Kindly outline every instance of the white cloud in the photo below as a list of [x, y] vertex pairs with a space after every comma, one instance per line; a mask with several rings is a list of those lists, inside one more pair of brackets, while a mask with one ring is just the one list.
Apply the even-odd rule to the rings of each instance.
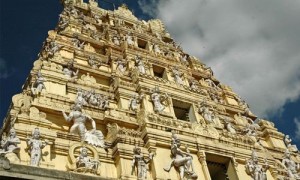
[[298, 118], [294, 118], [294, 122], [296, 125], [295, 138], [298, 140], [300, 140], [300, 122]]
[[222, 83], [230, 85], [234, 90], [249, 103], [253, 112], [260, 116], [265, 116], [280, 111], [284, 104], [289, 101], [297, 100], [300, 93], [300, 29], [299, 17], [300, 7], [300, 1], [290, 0], [283, 1], [281, 0], [231, 0], [221, 1], [213, 0], [209, 1], [203, 0], [190, 0], [186, 1], [178, 0], [161, 0], [157, 3], [151, 3], [147, 6], [144, 1], [139, 0], [142, 9], [158, 18], [162, 19], [167, 29], [175, 40], [180, 43], [184, 50], [189, 53], [198, 57], [209, 66], [211, 66], [216, 76]]
[[8, 70], [7, 64], [6, 63], [4, 59], [0, 57], [0, 79], [5, 79], [9, 77], [14, 72], [13, 68], [12, 70]]

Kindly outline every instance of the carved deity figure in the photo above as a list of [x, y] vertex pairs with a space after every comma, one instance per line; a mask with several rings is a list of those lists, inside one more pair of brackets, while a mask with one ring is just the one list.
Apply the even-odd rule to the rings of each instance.
[[39, 72], [38, 70], [37, 77], [36, 81], [32, 84], [31, 89], [32, 94], [35, 95], [39, 95], [41, 93], [43, 89], [47, 89], [46, 88], [44, 84], [44, 83], [46, 80], [42, 75], [40, 71]]
[[117, 36], [113, 36], [112, 40], [113, 44], [116, 44], [114, 45], [119, 46], [120, 44], [120, 40], [118, 39], [121, 39]]
[[[64, 117], [67, 122], [73, 121], [73, 124], [70, 129], [70, 133], [72, 134], [76, 134], [80, 136], [81, 141], [85, 141], [89, 143], [90, 144], [97, 146], [104, 147], [104, 138], [102, 133], [100, 130], [96, 130], [96, 124], [94, 120], [89, 116], [83, 113], [81, 104], [75, 104], [74, 106], [73, 104], [72, 110], [69, 115], [69, 117], [63, 110], [62, 113]], [[92, 126], [92, 130], [88, 131], [87, 132], [86, 125], [85, 125], [87, 120], [89, 120], [91, 122]]]
[[79, 169], [83, 169], [84, 172], [89, 171], [90, 171], [95, 174], [96, 174], [100, 165], [100, 161], [89, 157], [88, 154], [88, 150], [87, 148], [83, 146], [80, 150], [80, 155], [76, 158], [76, 162], [77, 172]]
[[98, 69], [101, 65], [103, 63], [96, 61], [96, 60], [94, 56], [89, 56], [88, 59], [88, 64], [94, 69]]
[[66, 18], [61, 15], [60, 16], [57, 28], [57, 30], [59, 33], [63, 31], [64, 29], [65, 31], [65, 29], [69, 24], [69, 19]]
[[182, 64], [183, 64], [187, 66], [189, 65], [188, 61], [187, 60], [187, 55], [185, 54], [181, 54], [180, 60]]
[[126, 35], [125, 39], [128, 46], [134, 46], [134, 41], [132, 35], [128, 34], [129, 35]]
[[248, 159], [246, 162], [245, 169], [246, 167], [246, 173], [252, 177], [253, 179], [254, 180], [267, 180], [267, 177], [266, 172], [269, 168], [269, 166], [266, 160], [265, 159], [265, 163], [263, 165], [259, 165], [258, 162], [258, 158], [256, 153], [253, 149], [251, 159]]
[[289, 178], [298, 179], [300, 179], [299, 169], [300, 171], [299, 165], [296, 164], [291, 158], [291, 157], [290, 153], [288, 149], [287, 148], [284, 154], [284, 157], [282, 161], [282, 163], [287, 171], [288, 175]]
[[143, 180], [147, 179], [147, 169], [148, 169], [147, 165], [153, 158], [154, 154], [150, 153], [148, 158], [145, 158], [144, 155], [141, 154], [141, 148], [136, 146], [133, 151], [134, 153], [132, 163], [132, 174], [135, 168], [137, 169], [137, 176], [138, 180]]
[[52, 57], [54, 56], [56, 52], [60, 50], [62, 46], [57, 44], [54, 40], [51, 40], [50, 42], [45, 45], [45, 50], [47, 54], [48, 57]]
[[288, 136], [290, 135], [285, 135], [284, 140], [285, 144], [287, 147], [289, 151], [294, 152], [298, 152], [298, 149], [296, 145], [292, 145], [291, 143], [292, 141], [290, 137]]
[[11, 152], [17, 154], [20, 150], [20, 148], [16, 145], [19, 144], [20, 144], [20, 139], [17, 137], [16, 132], [14, 128], [11, 128], [9, 132], [8, 138], [4, 132], [1, 139], [1, 144], [0, 155], [3, 154], [9, 153]]
[[63, 72], [67, 78], [71, 81], [75, 81], [75, 79], [79, 76], [77, 76], [79, 71], [78, 68], [75, 72], [74, 64], [74, 60], [70, 60], [67, 64], [63, 69]]
[[30, 148], [30, 156], [31, 158], [30, 165], [35, 166], [39, 166], [39, 165], [41, 158], [42, 154], [42, 150], [48, 143], [47, 139], [46, 141], [44, 141], [40, 140], [40, 133], [39, 128], [35, 128], [32, 133], [32, 137], [28, 139], [27, 140], [27, 144]]
[[136, 111], [138, 110], [138, 103], [139, 105], [142, 99], [143, 99], [144, 95], [140, 95], [134, 94], [130, 100], [129, 101], [129, 110]]
[[118, 58], [116, 62], [116, 70], [117, 74], [122, 75], [124, 74], [127, 68], [126, 65], [127, 67], [127, 62], [126, 61], [121, 59], [122, 58]]
[[181, 144], [180, 141], [180, 140], [174, 132], [172, 132], [171, 149], [172, 160], [170, 164], [166, 167], [163, 169], [168, 172], [169, 172], [173, 166], [179, 171], [180, 180], [183, 180], [184, 178], [185, 177], [189, 179], [196, 179], [199, 177], [198, 176], [194, 171], [194, 169], [192, 161], [193, 159], [188, 149], [186, 147], [187, 151], [185, 152], [180, 149]]
[[84, 42], [81, 43], [77, 36], [74, 36], [76, 37], [72, 39], [73, 46], [78, 49], [83, 49], [84, 45]]
[[224, 122], [225, 122], [225, 126], [227, 131], [233, 134], [236, 134], [236, 131], [232, 123], [231, 124], [231, 119], [230, 121], [229, 117], [225, 117]]
[[162, 112], [165, 108], [166, 106], [162, 103], [168, 104], [168, 96], [169, 98], [168, 94], [161, 94], [159, 89], [156, 85], [153, 91], [152, 89], [151, 99], [153, 103], [154, 107], [154, 111], [160, 113], [158, 112]]
[[259, 125], [254, 123], [250, 123], [252, 124], [247, 124], [243, 131], [243, 135], [244, 134], [248, 136], [254, 136], [255, 138], [257, 130], [259, 127]]
[[141, 57], [140, 56], [136, 56], [135, 59], [135, 63], [137, 68], [139, 72], [140, 73], [145, 74], [146, 71], [145, 70], [144, 62], [143, 62]]
[[204, 101], [200, 103], [199, 104], [198, 113], [203, 117], [206, 122], [210, 124], [211, 123], [217, 124], [217, 120], [216, 116], [213, 111], [210, 110], [210, 106]]
[[172, 68], [172, 70], [175, 82], [179, 85], [183, 85], [184, 83], [183, 78], [184, 74], [179, 71], [178, 68]]
[[153, 47], [153, 51], [156, 56], [160, 54], [162, 54], [162, 53], [158, 45], [156, 44], [154, 44]]

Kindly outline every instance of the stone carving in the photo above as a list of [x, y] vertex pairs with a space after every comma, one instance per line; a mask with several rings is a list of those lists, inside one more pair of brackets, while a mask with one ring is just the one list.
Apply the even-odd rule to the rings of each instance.
[[154, 44], [153, 47], [153, 51], [156, 56], [163, 54], [162, 53], [162, 52], [157, 44]]
[[57, 52], [62, 48], [62, 46], [57, 44], [54, 40], [51, 40], [50, 42], [46, 44], [44, 48], [46, 52], [47, 56], [45, 57], [49, 57], [52, 58], [55, 54]]
[[180, 140], [174, 132], [172, 132], [171, 149], [172, 160], [170, 164], [166, 167], [163, 169], [168, 172], [169, 172], [173, 166], [179, 171], [180, 179], [181, 180], [183, 180], [185, 177], [189, 179], [196, 179], [199, 177], [198, 176], [194, 171], [193, 163], [192, 161], [193, 159], [188, 149], [186, 147], [186, 152], [182, 151], [180, 148], [181, 145]]
[[41, 94], [42, 90], [47, 88], [45, 86], [44, 83], [47, 80], [42, 76], [41, 71], [38, 71], [36, 81], [32, 84], [31, 89], [32, 94], [36, 96]]
[[31, 157], [30, 165], [35, 166], [39, 166], [39, 165], [41, 158], [42, 154], [42, 150], [48, 143], [48, 141], [46, 140], [44, 141], [40, 140], [40, 133], [39, 128], [35, 128], [32, 133], [32, 137], [27, 139], [27, 144], [30, 148], [30, 152], [29, 153]]
[[300, 168], [298, 163], [297, 165], [291, 158], [291, 157], [290, 153], [288, 149], [286, 149], [282, 162], [283, 165], [287, 171], [287, 172], [289, 179], [298, 179], [296, 180], [300, 179], [300, 176], [299, 172]]
[[102, 20], [100, 16], [96, 13], [92, 13], [92, 16], [98, 25], [101, 25], [102, 24]]
[[133, 94], [135, 95], [132, 95], [132, 97], [129, 101], [129, 110], [136, 111], [138, 110], [138, 106], [144, 97], [143, 93], [142, 95]]
[[290, 135], [285, 135], [284, 139], [285, 145], [286, 145], [288, 150], [292, 152], [298, 152], [298, 149], [296, 145], [292, 145], [291, 143], [292, 141], [290, 137], [288, 136]]
[[127, 34], [125, 37], [125, 40], [128, 46], [134, 46], [135, 45], [134, 40], [131, 34]]
[[98, 62], [95, 57], [96, 56], [89, 56], [88, 59], [88, 64], [94, 69], [98, 69], [101, 65], [102, 64], [101, 61]]
[[105, 95], [97, 94], [96, 95], [95, 90], [85, 91], [81, 89], [78, 89], [77, 96], [75, 100], [75, 104], [79, 104], [80, 106], [89, 104], [95, 106], [97, 106], [102, 109], [107, 110], [105, 109], [109, 108], [109, 100], [107, 96]]
[[78, 68], [75, 72], [74, 64], [74, 60], [70, 60], [67, 64], [63, 69], [63, 72], [68, 79], [72, 82], [76, 81], [74, 80], [77, 79], [78, 75], [77, 77], [79, 71]]
[[[100, 175], [100, 165], [99, 156], [98, 152], [96, 148], [90, 145], [86, 144], [83, 145], [82, 143], [75, 143], [69, 148], [68, 161], [67, 166], [66, 166], [69, 170], [73, 170], [75, 172], [91, 173], [95, 174]], [[80, 152], [80, 153], [78, 157], [75, 157], [75, 152], [78, 148]], [[92, 156], [93, 157], [89, 157], [89, 152], [91, 152]]]
[[253, 179], [254, 180], [267, 180], [267, 177], [266, 172], [269, 168], [270, 167], [265, 158], [265, 163], [263, 165], [259, 165], [258, 162], [258, 158], [255, 150], [253, 150], [252, 153], [251, 159], [248, 159], [246, 162], [245, 169], [246, 167], [246, 173], [252, 177]]
[[80, 154], [79, 157], [76, 158], [76, 162], [77, 168], [75, 171], [79, 171], [83, 170], [85, 174], [85, 172], [90, 171], [95, 174], [96, 174], [100, 165], [100, 161], [92, 158], [88, 157], [88, 150], [87, 148], [83, 146], [80, 150]]
[[187, 55], [185, 54], [181, 54], [180, 60], [182, 64], [186, 65], [187, 67], [189, 64], [189, 62], [187, 60]]
[[60, 33], [64, 30], [65, 30], [67, 26], [68, 26], [70, 22], [69, 19], [65, 18], [61, 15], [60, 16], [57, 28], [58, 33]]
[[113, 36], [112, 40], [113, 44], [115, 44], [117, 46], [121, 45], [120, 44], [120, 37], [116, 35], [117, 36]]
[[159, 87], [155, 86], [156, 87], [152, 90], [151, 99], [153, 103], [154, 107], [154, 111], [158, 113], [162, 112], [166, 107], [168, 104], [169, 106], [169, 97], [167, 93], [163, 94], [160, 93]]
[[0, 155], [10, 153], [15, 153], [15, 154], [19, 153], [20, 149], [18, 146], [19, 143], [20, 145], [20, 139], [17, 137], [16, 132], [14, 128], [11, 128], [9, 132], [9, 134], [7, 137], [5, 133], [2, 134], [1, 143]]
[[125, 72], [127, 68], [127, 61], [120, 58], [119, 57], [116, 61], [116, 73], [119, 75], [124, 75]]
[[97, 41], [101, 41], [100, 40], [102, 36], [103, 35], [94, 30], [90, 30], [88, 29], [90, 33], [90, 37]]
[[143, 180], [147, 179], [147, 165], [153, 158], [154, 154], [152, 153], [150, 153], [148, 158], [145, 158], [144, 155], [141, 154], [141, 148], [137, 146], [133, 149], [133, 153], [134, 152], [132, 163], [132, 174], [133, 174], [135, 167], [137, 170], [137, 176], [138, 180]]
[[84, 43], [83, 41], [81, 44], [80, 40], [79, 40], [77, 35], [75, 35], [75, 37], [71, 40], [73, 44], [74, 47], [78, 49], [81, 49], [82, 50], [84, 46], [85, 41]]
[[[73, 121], [73, 124], [71, 128], [70, 129], [70, 133], [72, 134], [76, 134], [80, 136], [81, 141], [85, 141], [89, 144], [96, 145], [94, 146], [104, 147], [104, 138], [102, 133], [100, 130], [96, 130], [96, 124], [94, 120], [89, 116], [83, 113], [82, 110], [82, 105], [80, 104], [75, 104], [74, 106], [73, 104], [72, 110], [69, 115], [69, 117], [63, 110], [62, 113], [64, 117], [67, 122]], [[85, 125], [87, 120], [91, 121], [92, 126], [92, 130], [88, 131], [87, 132], [86, 125]]]
[[139, 72], [140, 73], [145, 74], [146, 70], [145, 72], [145, 68], [144, 63], [141, 57], [137, 55], [135, 58], [135, 64]]
[[245, 134], [247, 136], [251, 136], [256, 137], [257, 133], [256, 135], [257, 129], [259, 129], [259, 125], [254, 123], [250, 123], [252, 124], [247, 124], [245, 128], [243, 130], [243, 134]]
[[199, 90], [198, 84], [196, 80], [194, 80], [194, 79], [190, 81], [190, 86], [191, 90], [195, 91]]
[[228, 118], [230, 117], [226, 117], [224, 118], [225, 126], [227, 131], [233, 134], [236, 134], [236, 131], [233, 125], [232, 124], [230, 119]]
[[29, 108], [30, 109], [33, 98], [31, 96], [31, 91], [29, 90], [25, 90], [21, 93], [23, 94], [18, 94], [13, 96], [12, 101], [14, 106], [19, 107], [20, 107], [21, 114], [27, 114], [28, 116], [29, 112]]
[[198, 112], [204, 119], [208, 124], [215, 123], [213, 124], [218, 125], [220, 124], [219, 119], [217, 116], [216, 112], [215, 112], [209, 109], [213, 109], [212, 108], [210, 105], [209, 106], [205, 100], [203, 101], [198, 103]]
[[97, 83], [95, 78], [92, 76], [87, 72], [86, 76], [84, 73], [78, 81], [78, 83], [80, 83], [91, 86], [94, 85], [95, 87]]
[[175, 82], [179, 85], [184, 85], [183, 76], [185, 75], [183, 73], [179, 71], [177, 67], [173, 67], [175, 68], [172, 68], [173, 75]]

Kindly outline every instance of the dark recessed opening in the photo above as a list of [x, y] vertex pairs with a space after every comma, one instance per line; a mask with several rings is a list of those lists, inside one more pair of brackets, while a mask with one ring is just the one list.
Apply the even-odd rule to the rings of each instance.
[[146, 47], [147, 42], [143, 40], [139, 39], [138, 40], [138, 47], [143, 49], [147, 48]]
[[172, 102], [173, 100], [173, 107], [176, 118], [180, 120], [186, 121], [190, 121], [189, 112], [190, 114], [190, 109], [191, 105], [187, 103], [183, 102], [173, 99]]
[[162, 67], [158, 67], [160, 66], [153, 65], [153, 70], [154, 76], [161, 78], [163, 78], [164, 72], [165, 69]]

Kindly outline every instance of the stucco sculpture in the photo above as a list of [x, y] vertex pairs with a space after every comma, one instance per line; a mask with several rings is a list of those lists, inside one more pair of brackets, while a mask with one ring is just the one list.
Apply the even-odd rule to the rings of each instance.
[[147, 165], [153, 158], [154, 154], [150, 153], [148, 158], [144, 157], [144, 156], [141, 152], [141, 148], [137, 146], [133, 149], [133, 153], [134, 152], [132, 163], [132, 172], [133, 174], [135, 168], [137, 171], [137, 177], [139, 180], [143, 180], [147, 179], [147, 175], [148, 165]]
[[[70, 133], [72, 134], [76, 134], [80, 136], [81, 141], [85, 141], [89, 143], [90, 144], [101, 147], [104, 147], [104, 138], [102, 133], [100, 130], [96, 130], [96, 126], [95, 122], [91, 117], [87, 115], [82, 112], [82, 108], [80, 104], [74, 104], [72, 110], [68, 116], [63, 110], [62, 113], [64, 117], [67, 122], [73, 121], [73, 124], [71, 128], [70, 129]], [[87, 132], [86, 125], [85, 125], [87, 120], [89, 120], [91, 122], [92, 126], [92, 130], [88, 131]]]
[[174, 132], [172, 132], [171, 149], [172, 160], [168, 166], [163, 169], [168, 172], [169, 172], [173, 166], [179, 171], [179, 174], [180, 180], [184, 180], [185, 177], [189, 179], [196, 179], [199, 177], [198, 176], [194, 171], [193, 163], [193, 159], [188, 149], [186, 147], [187, 151], [185, 152], [180, 149], [181, 144], [180, 140]]
[[258, 162], [258, 158], [257, 154], [255, 150], [252, 151], [251, 159], [248, 159], [245, 166], [247, 174], [249, 174], [253, 179], [254, 180], [267, 180], [267, 177], [266, 172], [269, 168], [269, 166], [266, 160], [265, 159], [265, 163], [263, 165], [259, 165]]
[[42, 150], [48, 143], [48, 141], [46, 140], [44, 141], [40, 140], [40, 133], [39, 128], [35, 128], [32, 133], [32, 137], [27, 139], [27, 144], [29, 147], [29, 153], [31, 158], [30, 163], [30, 165], [35, 166], [39, 166], [40, 160], [41, 162], [42, 154]]

